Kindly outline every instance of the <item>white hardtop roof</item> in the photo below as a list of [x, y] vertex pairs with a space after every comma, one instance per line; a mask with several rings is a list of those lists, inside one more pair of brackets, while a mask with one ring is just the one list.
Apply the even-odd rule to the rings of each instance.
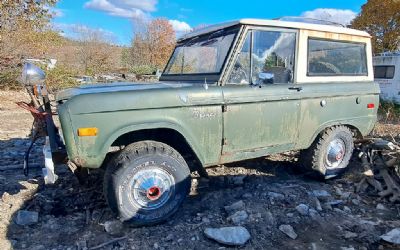
[[241, 19], [239, 20], [231, 21], [213, 25], [191, 32], [182, 36], [179, 40], [184, 40], [193, 37], [208, 33], [221, 29], [241, 24], [245, 25], [266, 26], [271, 27], [292, 28], [296, 29], [309, 30], [329, 32], [336, 33], [353, 35], [365, 37], [372, 37], [366, 32], [362, 31], [348, 28], [322, 24], [315, 24], [300, 22], [294, 22], [274, 20], [260, 19]]

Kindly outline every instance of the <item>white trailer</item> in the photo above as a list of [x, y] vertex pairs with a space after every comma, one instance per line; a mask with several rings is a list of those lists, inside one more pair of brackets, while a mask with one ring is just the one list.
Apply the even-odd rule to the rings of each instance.
[[382, 53], [377, 55], [373, 57], [374, 75], [375, 81], [380, 84], [381, 92], [381, 99], [388, 101], [393, 101], [400, 104], [400, 52], [391, 52], [389, 53]]

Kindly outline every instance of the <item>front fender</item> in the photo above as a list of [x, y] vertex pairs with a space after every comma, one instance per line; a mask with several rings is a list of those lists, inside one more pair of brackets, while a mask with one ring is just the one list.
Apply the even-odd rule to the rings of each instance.
[[170, 129], [175, 131], [182, 135], [185, 139], [188, 144], [204, 166], [205, 160], [201, 151], [193, 135], [188, 131], [178, 124], [164, 121], [158, 121], [160, 122], [144, 123], [133, 124], [124, 127], [114, 132], [104, 144], [102, 150], [102, 154], [105, 155], [108, 151], [112, 144], [120, 137], [128, 133], [136, 131], [152, 129]]

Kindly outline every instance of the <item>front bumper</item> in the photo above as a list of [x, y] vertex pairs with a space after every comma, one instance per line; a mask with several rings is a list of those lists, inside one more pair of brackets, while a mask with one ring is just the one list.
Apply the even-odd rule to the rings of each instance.
[[45, 144], [43, 148], [43, 152], [45, 160], [45, 167], [41, 169], [44, 177], [45, 184], [53, 184], [57, 181], [58, 177], [55, 173], [54, 165], [51, 148], [50, 143], [49, 136], [46, 136]]

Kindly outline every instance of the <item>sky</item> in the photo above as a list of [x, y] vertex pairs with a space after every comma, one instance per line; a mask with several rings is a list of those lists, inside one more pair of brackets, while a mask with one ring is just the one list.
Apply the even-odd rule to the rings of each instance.
[[161, 17], [168, 19], [174, 28], [178, 36], [190, 31], [194, 27], [201, 25], [209, 25], [242, 18], [255, 18], [270, 19], [285, 16], [303, 16], [312, 18], [328, 20], [344, 24], [348, 24], [359, 12], [366, 0], [280, 0], [276, 1], [258, 0], [237, 1], [227, 0], [199, 1], [193, 0], [80, 0], [60, 0], [52, 10], [55, 17], [52, 22], [54, 28], [66, 36], [73, 37], [73, 31], [77, 27], [96, 30], [102, 32], [116, 44], [129, 45], [133, 36], [137, 20], [143, 21]]

